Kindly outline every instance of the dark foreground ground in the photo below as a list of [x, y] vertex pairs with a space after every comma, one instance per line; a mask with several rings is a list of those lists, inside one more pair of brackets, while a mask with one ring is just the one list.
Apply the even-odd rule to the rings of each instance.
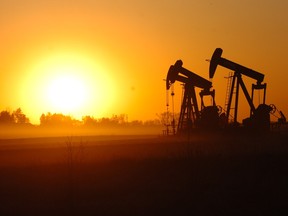
[[0, 140], [0, 215], [288, 215], [288, 136], [284, 134], [268, 134], [264, 136], [252, 136], [237, 134], [201, 134], [183, 138], [139, 137], [135, 136], [93, 137], [40, 138], [34, 139]]

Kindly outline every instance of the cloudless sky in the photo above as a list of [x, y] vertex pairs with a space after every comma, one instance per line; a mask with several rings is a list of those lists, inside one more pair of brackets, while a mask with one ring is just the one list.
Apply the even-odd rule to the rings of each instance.
[[[35, 123], [39, 122], [40, 113], [60, 111], [50, 107], [46, 96], [41, 93], [43, 88], [60, 73], [57, 69], [69, 65], [82, 68], [79, 76], [92, 86], [88, 103], [74, 114], [73, 109], [67, 113], [77, 116], [90, 115], [97, 117], [123, 113], [128, 114], [129, 120], [140, 119], [144, 120], [157, 118], [156, 113], [164, 112], [166, 108], [165, 84], [163, 80], [166, 76], [169, 66], [179, 59], [183, 61], [186, 68], [207, 79], [209, 64], [205, 59], [210, 59], [216, 47], [222, 47], [224, 57], [265, 74], [264, 82], [268, 83], [267, 96], [267, 104], [273, 103], [288, 116], [287, 73], [288, 63], [287, 59], [288, 41], [288, 0], [243, 0], [239, 1], [219, 0], [208, 1], [196, 0], [138, 0], [48, 0], [0, 0], [0, 55], [1, 59], [0, 70], [1, 87], [0, 109], [14, 109], [21, 107], [24, 113]], [[212, 84], [216, 90], [216, 103], [224, 107], [225, 98], [227, 69], [218, 67]], [[249, 116], [247, 104], [243, 97], [241, 99], [240, 118]], [[176, 87], [175, 110], [179, 112], [181, 89]], [[245, 82], [249, 91], [253, 80], [245, 77]]]

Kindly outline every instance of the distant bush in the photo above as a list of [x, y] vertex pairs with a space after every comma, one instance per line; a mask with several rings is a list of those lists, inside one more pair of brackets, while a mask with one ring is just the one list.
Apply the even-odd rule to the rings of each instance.
[[41, 115], [40, 120], [40, 126], [54, 126], [61, 127], [66, 126], [64, 127], [71, 126], [79, 125], [80, 121], [77, 120], [72, 118], [73, 117], [69, 116], [59, 113], [57, 113], [51, 114], [49, 111], [46, 115], [44, 114]]
[[89, 126], [102, 127], [142, 127], [159, 126], [161, 125], [161, 121], [158, 119], [151, 120], [145, 121], [138, 120], [128, 121], [128, 116], [125, 114], [121, 114], [119, 115], [112, 115], [111, 118], [106, 117], [98, 118], [99, 119], [89, 116], [85, 116], [82, 118], [82, 122], [84, 126], [91, 127]]
[[22, 111], [20, 108], [19, 108], [12, 112], [10, 112], [6, 110], [0, 112], [0, 124], [10, 125], [17, 124], [30, 124], [30, 121]]

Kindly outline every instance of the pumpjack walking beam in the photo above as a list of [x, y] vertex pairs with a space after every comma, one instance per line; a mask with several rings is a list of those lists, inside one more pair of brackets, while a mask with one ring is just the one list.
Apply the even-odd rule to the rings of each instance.
[[210, 62], [209, 73], [209, 77], [212, 78], [213, 78], [218, 65], [220, 65], [233, 71], [237, 72], [237, 71], [242, 74], [257, 80], [257, 83], [259, 83], [263, 82], [264, 78], [264, 74], [261, 73], [253, 70], [231, 61], [222, 57], [221, 57], [223, 50], [220, 48], [216, 48], [212, 56], [212, 58]]

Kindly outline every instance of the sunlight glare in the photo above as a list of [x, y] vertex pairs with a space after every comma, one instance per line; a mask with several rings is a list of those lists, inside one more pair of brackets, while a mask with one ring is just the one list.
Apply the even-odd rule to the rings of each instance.
[[89, 93], [89, 91], [85, 85], [86, 85], [83, 81], [76, 77], [71, 76], [67, 75], [68, 76], [57, 77], [56, 79], [52, 80], [50, 86], [48, 86], [47, 92], [47, 96], [50, 102], [56, 109], [61, 110], [66, 112], [70, 112], [81, 107], [85, 105], [87, 105], [87, 99], [90, 98]]
[[70, 115], [76, 118], [81, 119], [82, 116], [89, 115], [97, 116], [102, 115], [111, 107], [114, 101], [115, 94], [113, 81], [110, 74], [105, 68], [100, 66], [98, 62], [92, 58], [84, 55], [67, 53], [58, 53], [39, 60], [39, 62], [30, 69], [30, 75], [23, 82], [21, 97], [32, 110], [44, 112], [59, 113]]

